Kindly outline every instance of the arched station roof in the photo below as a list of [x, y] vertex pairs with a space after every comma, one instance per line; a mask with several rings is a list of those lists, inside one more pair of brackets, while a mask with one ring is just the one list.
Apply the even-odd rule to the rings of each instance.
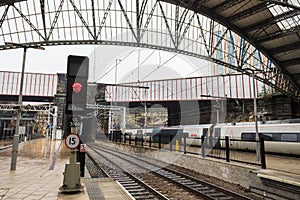
[[295, 83], [298, 90], [300, 89], [300, 0], [180, 0], [165, 0], [165, 1], [185, 7], [212, 18], [230, 28], [238, 33], [262, 52], [264, 52], [286, 75], [291, 81]]
[[0, 50], [20, 47], [5, 45], [4, 42], [12, 42], [24, 45], [44, 46], [51, 45], [93, 44], [112, 45], [125, 45], [167, 50], [206, 59], [216, 63], [216, 67], [224, 66], [231, 70], [223, 70], [222, 73], [232, 73], [233, 70], [251, 75], [255, 71], [260, 71], [255, 73], [256, 78], [283, 92], [298, 96], [300, 88], [300, 0], [130, 0], [126, 1], [118, 0], [84, 0], [80, 1], [68, 0], [39, 1], [29, 0], [1, 0], [0, 5], [0, 43]]

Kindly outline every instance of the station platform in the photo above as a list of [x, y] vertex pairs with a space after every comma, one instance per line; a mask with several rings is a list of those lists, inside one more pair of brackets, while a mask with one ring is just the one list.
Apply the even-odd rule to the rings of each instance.
[[83, 187], [83, 192], [71, 193], [63, 193], [59, 191], [59, 187], [61, 187], [63, 183], [63, 173], [65, 169], [65, 164], [69, 163], [69, 155], [70, 150], [66, 148], [64, 142], [58, 140], [54, 141], [49, 139], [43, 138], [20, 143], [19, 144], [19, 149], [16, 170], [10, 170], [11, 158], [11, 146], [0, 142], [0, 171], [1, 175], [0, 182], [0, 199], [7, 200], [33, 200], [37, 199], [48, 200], [52, 200], [56, 199], [63, 200], [78, 200], [95, 199], [99, 200], [103, 199], [114, 200], [131, 199], [128, 195], [117, 182], [107, 178], [91, 178], [87, 170], [85, 172], [85, 177], [81, 177], [81, 183]]

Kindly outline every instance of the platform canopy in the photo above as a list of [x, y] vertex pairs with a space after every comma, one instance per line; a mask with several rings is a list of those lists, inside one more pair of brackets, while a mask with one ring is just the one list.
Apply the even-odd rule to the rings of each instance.
[[[245, 64], [250, 63], [250, 68], [263, 70], [264, 75], [256, 77], [272, 87], [299, 96], [300, 86], [300, 0], [131, 0], [127, 1], [117, 0], [88, 0], [76, 1], [72, 0], [38, 1], [26, 0], [1, 0], [0, 5], [0, 37], [5, 42], [11, 40], [15, 42], [33, 45], [88, 44], [107, 44], [136, 46], [177, 52], [210, 60], [216, 63], [241, 72], [245, 71]], [[267, 57], [267, 61], [260, 60], [262, 67], [255, 67], [255, 60], [262, 55], [256, 55], [258, 51]], [[247, 43], [236, 37], [232, 33], [239, 35]], [[0, 51], [10, 47], [0, 45]], [[158, 34], [161, 40], [157, 40], [153, 33]], [[226, 55], [219, 58], [219, 51]], [[195, 45], [202, 44], [201, 50]], [[164, 28], [164, 31], [158, 31], [159, 28]], [[218, 28], [220, 24], [226, 28]], [[233, 48], [227, 43], [233, 43]], [[72, 19], [77, 19], [74, 23]]]

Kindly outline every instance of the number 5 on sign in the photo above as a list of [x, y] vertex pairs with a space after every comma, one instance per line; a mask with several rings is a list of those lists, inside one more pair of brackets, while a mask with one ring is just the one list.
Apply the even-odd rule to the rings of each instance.
[[78, 135], [73, 133], [69, 134], [65, 139], [65, 142], [66, 146], [70, 149], [74, 149], [78, 147], [80, 143], [80, 139]]

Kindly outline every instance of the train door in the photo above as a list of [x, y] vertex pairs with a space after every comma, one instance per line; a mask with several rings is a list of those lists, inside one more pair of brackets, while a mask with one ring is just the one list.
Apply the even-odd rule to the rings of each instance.
[[208, 135], [208, 128], [203, 128], [202, 136], [203, 135], [205, 137], [209, 136]]
[[220, 138], [221, 134], [221, 128], [215, 128], [214, 131], [213, 143], [215, 144], [214, 147], [215, 148], [219, 149], [220, 148], [221, 148]]

